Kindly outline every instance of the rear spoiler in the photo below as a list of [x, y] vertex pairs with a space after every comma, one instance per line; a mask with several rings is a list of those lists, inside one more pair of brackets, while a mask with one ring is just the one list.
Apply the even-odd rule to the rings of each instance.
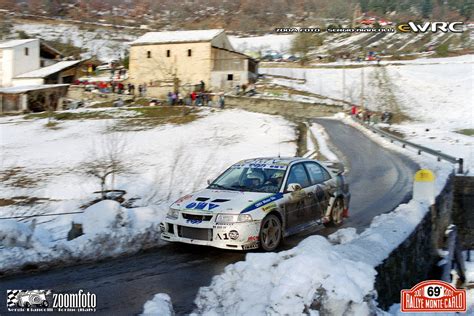
[[345, 170], [344, 167], [344, 166], [341, 162], [337, 161], [321, 161], [321, 164], [335, 174], [340, 175], [338, 174], [343, 174]]

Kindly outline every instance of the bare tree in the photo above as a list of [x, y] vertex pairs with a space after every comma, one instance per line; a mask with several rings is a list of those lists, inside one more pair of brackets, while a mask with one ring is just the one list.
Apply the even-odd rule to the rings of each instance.
[[318, 46], [322, 45], [322, 39], [319, 35], [311, 33], [298, 33], [292, 41], [291, 46], [291, 53], [296, 54], [300, 56], [300, 63], [303, 65], [309, 61], [309, 56], [312, 50], [313, 50]]
[[102, 200], [106, 198], [107, 190], [115, 190], [115, 176], [130, 173], [131, 166], [127, 161], [126, 153], [127, 147], [127, 143], [125, 137], [119, 133], [112, 133], [106, 135], [101, 141], [100, 146], [94, 145], [92, 149], [89, 158], [83, 163], [83, 171], [86, 175], [94, 177], [100, 182]]

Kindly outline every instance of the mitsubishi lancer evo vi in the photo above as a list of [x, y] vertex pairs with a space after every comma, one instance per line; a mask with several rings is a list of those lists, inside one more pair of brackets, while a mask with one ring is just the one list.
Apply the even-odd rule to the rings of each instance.
[[205, 189], [181, 198], [171, 205], [165, 220], [160, 225], [162, 239], [168, 241], [210, 246], [227, 249], [246, 250], [260, 248], [266, 251], [272, 251], [276, 249], [284, 237], [321, 224], [339, 226], [347, 213], [350, 196], [348, 185], [344, 179], [342, 167], [339, 163], [323, 162], [302, 158], [260, 158], [240, 161], [225, 171]]

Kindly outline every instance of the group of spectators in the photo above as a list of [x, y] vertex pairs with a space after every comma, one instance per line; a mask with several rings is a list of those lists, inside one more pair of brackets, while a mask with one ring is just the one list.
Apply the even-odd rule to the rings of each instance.
[[183, 94], [179, 92], [168, 92], [167, 97], [167, 103], [172, 106], [175, 105], [202, 106], [212, 106], [216, 105], [220, 108], [224, 108], [225, 98], [223, 92], [217, 94], [206, 91], [193, 91], [188, 94]]
[[147, 91], [147, 84], [142, 84], [138, 85], [138, 89], [136, 89], [135, 85], [130, 83], [126, 84], [116, 81], [97, 81], [93, 82], [83, 81], [77, 81], [73, 83], [76, 85], [81, 85], [85, 86], [85, 91], [90, 91], [97, 90], [102, 93], [111, 93], [131, 95], [136, 95], [140, 97], [146, 97]]
[[362, 108], [355, 105], [352, 105], [351, 110], [351, 115], [355, 118], [364, 122], [368, 124], [373, 123], [380, 123], [378, 122], [386, 123], [390, 124], [392, 117], [392, 113], [388, 111], [385, 111], [381, 113], [379, 117], [373, 112], [367, 109]]
[[256, 94], [256, 91], [255, 84], [251, 83], [249, 84], [244, 84], [235, 86], [235, 91], [236, 95], [247, 95], [252, 96]]

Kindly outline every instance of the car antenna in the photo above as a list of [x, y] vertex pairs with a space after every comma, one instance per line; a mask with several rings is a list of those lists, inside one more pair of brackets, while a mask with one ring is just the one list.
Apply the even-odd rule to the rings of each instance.
[[278, 158], [281, 158], [280, 147], [280, 130], [278, 130]]

